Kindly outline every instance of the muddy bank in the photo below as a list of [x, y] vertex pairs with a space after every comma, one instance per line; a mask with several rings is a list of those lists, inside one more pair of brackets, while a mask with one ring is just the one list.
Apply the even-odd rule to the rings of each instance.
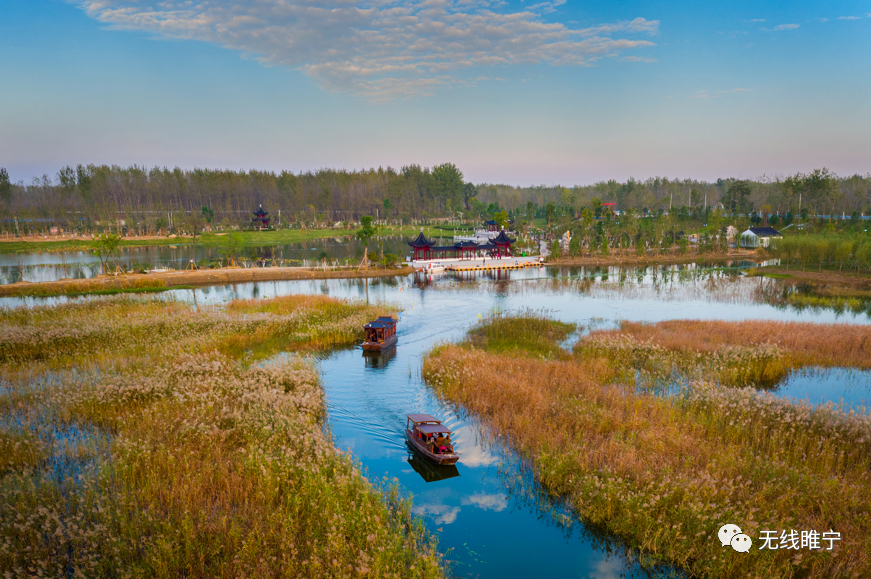
[[371, 268], [367, 270], [347, 269], [320, 269], [296, 267], [270, 267], [266, 268], [228, 268], [188, 271], [174, 271], [161, 273], [104, 275], [87, 279], [71, 279], [40, 283], [20, 282], [0, 286], [0, 296], [43, 296], [84, 294], [93, 292], [150, 290], [169, 289], [175, 287], [240, 283], [255, 281], [271, 281], [346, 278], [370, 278], [403, 275], [414, 272], [412, 268]]

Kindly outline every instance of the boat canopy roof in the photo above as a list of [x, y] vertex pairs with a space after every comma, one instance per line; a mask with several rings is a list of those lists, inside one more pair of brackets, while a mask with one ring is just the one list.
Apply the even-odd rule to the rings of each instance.
[[394, 325], [392, 324], [387, 324], [376, 320], [377, 321], [370, 322], [364, 325], [364, 328], [371, 329], [387, 328], [388, 327]]
[[381, 316], [375, 321], [385, 324], [396, 324], [397, 320], [389, 316]]
[[427, 422], [440, 424], [440, 420], [430, 415], [426, 414], [407, 414], [408, 419], [415, 423], [425, 423]]
[[452, 433], [451, 429], [441, 424], [420, 424], [416, 426], [417, 430], [425, 434], [446, 433]]

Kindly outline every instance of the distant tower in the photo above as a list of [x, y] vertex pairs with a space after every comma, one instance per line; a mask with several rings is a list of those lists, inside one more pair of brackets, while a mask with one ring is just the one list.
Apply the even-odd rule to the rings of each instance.
[[269, 229], [269, 224], [270, 218], [267, 218], [268, 212], [262, 209], [262, 203], [254, 213], [255, 217], [251, 220], [256, 224], [257, 229]]

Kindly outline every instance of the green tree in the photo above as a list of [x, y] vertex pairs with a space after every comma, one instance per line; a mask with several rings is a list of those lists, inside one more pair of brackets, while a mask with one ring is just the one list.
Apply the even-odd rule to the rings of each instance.
[[225, 236], [223, 246], [219, 251], [222, 258], [226, 259], [228, 265], [236, 265], [236, 260], [239, 256], [242, 249], [242, 245], [240, 237], [236, 234], [232, 234]]
[[106, 233], [97, 236], [91, 245], [92, 249], [92, 254], [98, 256], [103, 273], [106, 274], [108, 269], [110, 258], [118, 251], [120, 244], [121, 238], [118, 234]]
[[477, 188], [471, 183], [465, 183], [463, 186], [463, 192], [464, 206], [467, 211], [473, 208], [470, 203], [470, 200], [477, 197]]
[[463, 186], [464, 188], [463, 174], [453, 163], [446, 163], [433, 168], [432, 175], [435, 186], [435, 192], [437, 196], [444, 200], [445, 208], [452, 211], [462, 210], [463, 206]]
[[373, 224], [373, 216], [361, 216], [361, 228], [356, 232], [355, 237], [363, 243], [365, 249], [363, 258], [360, 265], [368, 268], [369, 263], [368, 260], [368, 246], [371, 239], [376, 233], [377, 231]]
[[554, 219], [556, 208], [554, 203], [547, 203], [545, 208], [547, 219], [547, 225], [550, 226], [553, 219]]
[[11, 203], [12, 196], [10, 179], [6, 168], [0, 168], [0, 201], [7, 206]]
[[729, 189], [727, 196], [727, 207], [731, 213], [747, 214], [751, 211], [750, 198], [752, 191], [749, 181], [744, 180], [740, 180], [734, 182]]

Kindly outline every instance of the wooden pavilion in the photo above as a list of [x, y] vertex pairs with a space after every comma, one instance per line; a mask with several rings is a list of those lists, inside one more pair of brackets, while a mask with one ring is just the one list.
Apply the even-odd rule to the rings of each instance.
[[269, 223], [270, 219], [268, 216], [267, 218], [268, 212], [262, 209], [262, 203], [254, 213], [255, 217], [251, 220], [256, 224], [257, 229], [269, 229]]
[[443, 246], [436, 246], [434, 241], [426, 239], [422, 232], [414, 239], [407, 242], [412, 249], [412, 260], [419, 261], [446, 259], [473, 259], [481, 254], [491, 258], [511, 257], [511, 245], [517, 240], [507, 236], [504, 230], [494, 238], [483, 244], [472, 241], [457, 241], [453, 245]]

